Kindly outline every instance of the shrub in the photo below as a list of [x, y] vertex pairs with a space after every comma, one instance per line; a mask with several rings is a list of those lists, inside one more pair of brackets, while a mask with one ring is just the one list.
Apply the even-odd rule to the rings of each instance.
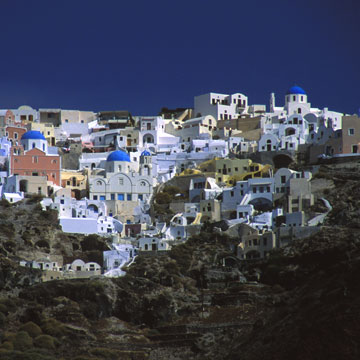
[[14, 348], [17, 350], [23, 351], [29, 349], [33, 347], [33, 340], [30, 336], [26, 331], [19, 331], [16, 335], [14, 341], [13, 340]]
[[91, 354], [97, 356], [98, 356], [104, 359], [108, 359], [110, 360], [118, 358], [119, 353], [115, 350], [106, 348], [102, 348], [98, 347], [100, 348], [95, 348], [91, 350]]
[[0, 328], [4, 326], [5, 325], [6, 317], [1, 311], [0, 313]]
[[12, 332], [5, 332], [3, 335], [3, 340], [6, 341], [14, 343], [12, 342], [15, 340], [16, 334]]
[[6, 315], [8, 314], [8, 309], [6, 305], [2, 303], [0, 303], [0, 313], [2, 313]]
[[155, 195], [155, 199], [158, 204], [167, 204], [171, 202], [172, 198], [173, 197], [169, 194], [165, 192], [160, 192]]
[[11, 252], [13, 252], [16, 247], [16, 243], [14, 241], [10, 240], [8, 241], [7, 241], [3, 244], [3, 248], [4, 247], [6, 251]]
[[4, 198], [3, 197], [0, 201], [0, 205], [6, 208], [10, 207], [11, 204]]
[[26, 230], [22, 233], [21, 237], [24, 241], [26, 243], [31, 243], [32, 236], [28, 230]]
[[1, 220], [5, 220], [9, 217], [9, 213], [3, 212], [0, 213], [0, 218]]
[[28, 204], [32, 204], [40, 202], [43, 198], [43, 195], [39, 194], [35, 194], [33, 195], [29, 195], [29, 197], [26, 203]]
[[2, 343], [0, 347], [2, 349], [8, 350], [11, 351], [15, 348], [14, 347], [13, 343], [9, 341], [6, 341]]
[[35, 338], [42, 334], [42, 330], [41, 329], [38, 325], [31, 321], [28, 322], [20, 327], [19, 330], [24, 331], [25, 331], [33, 338]]
[[17, 309], [20, 304], [18, 298], [0, 298], [0, 304], [5, 305], [8, 310], [9, 311], [13, 311]]
[[57, 210], [49, 209], [50, 210], [42, 211], [40, 214], [40, 216], [46, 220], [47, 220], [51, 223], [57, 223], [58, 219], [58, 212]]
[[103, 251], [108, 250], [108, 246], [106, 245], [105, 240], [100, 237], [100, 236], [93, 234], [85, 237], [83, 241], [81, 241], [82, 252], [83, 251], [89, 251], [96, 250]]
[[41, 326], [43, 333], [56, 337], [60, 337], [64, 335], [66, 331], [64, 325], [60, 322], [54, 319], [46, 319]]
[[45, 248], [49, 249], [50, 247], [49, 243], [47, 241], [43, 240], [38, 240], [40, 241], [37, 241], [35, 245], [38, 247]]
[[182, 192], [180, 188], [176, 186], [174, 186], [168, 185], [170, 186], [165, 186], [164, 190], [163, 191], [163, 192], [168, 194], [172, 196], [176, 195], [177, 194]]
[[12, 238], [14, 236], [15, 232], [15, 228], [13, 224], [9, 222], [5, 222], [1, 224], [1, 233], [8, 237], [8, 238]]
[[38, 347], [45, 349], [54, 350], [55, 348], [55, 340], [52, 336], [48, 335], [38, 335], [34, 340], [34, 344], [37, 348]]

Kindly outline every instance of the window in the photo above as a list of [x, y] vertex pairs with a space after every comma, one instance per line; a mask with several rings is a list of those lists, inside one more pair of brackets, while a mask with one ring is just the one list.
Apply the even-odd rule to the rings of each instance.
[[296, 101], [296, 96], [293, 96], [293, 101]]
[[111, 200], [115, 200], [115, 194], [113, 192], [111, 195]]
[[301, 114], [301, 108], [298, 108], [298, 114]]
[[124, 194], [118, 194], [118, 200], [123, 201], [124, 201]]
[[231, 193], [231, 197], [235, 196], [234, 195], [234, 191], [229, 192]]
[[282, 184], [286, 183], [286, 176], [281, 176], [281, 182]]
[[14, 139], [18, 139], [18, 133], [15, 132], [14, 135]]
[[253, 193], [256, 193], [257, 192], [257, 188], [255, 186], [253, 189]]
[[105, 201], [105, 195], [100, 195], [100, 199], [101, 201]]
[[102, 181], [98, 180], [97, 182], [96, 180], [96, 185], [101, 186], [102, 185]]
[[355, 134], [355, 132], [354, 128], [349, 128], [348, 131], [348, 135], [350, 135], [350, 136]]
[[32, 159], [33, 164], [34, 163], [38, 163], [38, 156], [33, 156]]
[[132, 194], [127, 194], [127, 201], [131, 201], [132, 199]]
[[93, 195], [93, 200], [98, 200], [98, 196], [97, 195]]
[[123, 185], [124, 183], [124, 182], [123, 178], [119, 178], [119, 185]]
[[140, 194], [138, 195], [138, 199], [142, 201], [143, 200], [143, 196], [144, 195]]

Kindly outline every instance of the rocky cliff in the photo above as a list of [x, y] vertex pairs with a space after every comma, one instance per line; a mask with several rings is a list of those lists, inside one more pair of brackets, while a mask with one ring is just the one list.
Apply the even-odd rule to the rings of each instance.
[[[317, 235], [301, 241], [295, 241], [285, 248], [274, 251], [267, 260], [242, 264], [233, 255], [238, 240], [213, 231], [209, 226], [199, 235], [161, 256], [139, 256], [123, 278], [113, 279], [103, 278], [83, 279], [37, 283], [40, 275], [38, 271], [21, 268], [17, 265], [18, 254], [37, 252], [63, 255], [69, 258], [98, 254], [106, 244], [99, 239], [71, 236], [61, 233], [54, 218], [39, 212], [37, 202], [16, 205], [2, 204], [0, 214], [6, 214], [1, 219], [5, 231], [0, 234], [1, 245], [0, 306], [1, 359], [246, 359], [358, 359], [360, 331], [360, 286], [357, 280], [360, 274], [360, 231], [357, 225], [357, 172], [348, 169], [322, 168], [314, 181], [327, 183], [326, 187], [318, 187], [318, 196], [325, 196], [333, 207], [326, 224]], [[29, 233], [23, 238], [26, 229]]]

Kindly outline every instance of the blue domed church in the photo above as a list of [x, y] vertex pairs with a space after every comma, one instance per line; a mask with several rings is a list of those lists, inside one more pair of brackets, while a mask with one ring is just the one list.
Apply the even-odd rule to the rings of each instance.
[[110, 153], [107, 157], [104, 171], [102, 171], [95, 175], [91, 175], [89, 180], [90, 188], [89, 195], [91, 200], [101, 200], [106, 202], [108, 215], [115, 216], [122, 222], [133, 222], [134, 218], [134, 209], [142, 203], [146, 203], [150, 198], [153, 191], [154, 181], [152, 174], [152, 157], [150, 151], [142, 151], [138, 162], [131, 161], [129, 154], [122, 150], [117, 150]]

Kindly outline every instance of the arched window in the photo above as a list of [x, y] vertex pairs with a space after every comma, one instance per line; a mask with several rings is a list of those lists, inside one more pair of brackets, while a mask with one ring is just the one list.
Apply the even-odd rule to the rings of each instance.
[[32, 148], [35, 148], [36, 145], [34, 141], [32, 144]]
[[96, 185], [101, 186], [102, 185], [102, 181], [98, 180], [96, 181]]

